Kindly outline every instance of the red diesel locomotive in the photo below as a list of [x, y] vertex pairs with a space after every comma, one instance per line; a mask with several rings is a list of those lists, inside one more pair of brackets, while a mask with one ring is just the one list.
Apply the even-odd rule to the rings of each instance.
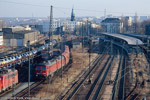
[[14, 83], [15, 86], [18, 82], [18, 71], [17, 70], [13, 71], [11, 69], [9, 70], [5, 73], [0, 73], [0, 93], [5, 91], [9, 89], [10, 87], [11, 89]]
[[62, 67], [68, 64], [69, 62], [70, 56], [69, 47], [67, 46], [65, 46], [65, 51], [59, 56], [54, 59], [45, 61], [36, 65], [36, 70], [35, 68], [36, 76], [38, 79], [46, 79], [50, 76], [54, 74], [54, 72], [55, 72]]

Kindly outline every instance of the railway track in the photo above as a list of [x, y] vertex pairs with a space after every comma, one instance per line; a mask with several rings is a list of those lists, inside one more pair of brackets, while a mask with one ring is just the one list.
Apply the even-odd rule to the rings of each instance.
[[101, 70], [99, 74], [92, 87], [87, 96], [86, 100], [98, 100], [98, 97], [101, 97], [102, 93], [104, 89], [104, 83], [108, 74], [110, 68], [113, 61], [114, 57], [112, 57], [108, 59], [103, 68], [103, 70]]
[[140, 83], [139, 85], [136, 81], [136, 84], [134, 88], [130, 93], [125, 99], [126, 100], [139, 100], [136, 98], [138, 98], [141, 91], [139, 92], [138, 88], [140, 87]]
[[111, 92], [113, 93], [112, 96], [112, 100], [116, 100], [116, 96], [118, 92], [118, 89], [117, 91], [119, 84], [118, 86], [119, 82], [116, 80], [118, 80], [121, 72], [122, 67], [121, 69], [122, 66], [123, 58], [121, 55], [120, 59], [119, 66], [115, 80], [113, 87], [113, 91]]
[[[28, 97], [28, 88], [26, 88], [20, 92], [14, 96], [17, 98], [18, 97]], [[30, 91], [31, 91], [37, 87], [45, 81], [42, 80], [37, 82], [36, 82], [30, 86]]]
[[121, 69], [121, 75], [120, 79], [119, 84], [118, 96], [118, 100], [120, 100], [124, 99], [124, 85], [125, 75], [124, 77], [125, 73], [125, 59], [127, 58], [123, 57], [123, 59], [121, 63], [122, 68]]
[[105, 55], [104, 53], [96, 59], [93, 63], [91, 67], [90, 72], [89, 70], [84, 73], [76, 83], [74, 83], [70, 90], [60, 99], [65, 100], [69, 100], [75, 96], [75, 95], [86, 81], [91, 73], [92, 73], [93, 70], [96, 69], [97, 65], [100, 61], [104, 59]]
[[[28, 88], [27, 88], [23, 90], [22, 91], [15, 95], [15, 97], [26, 97], [28, 94]], [[31, 85], [31, 91], [32, 91], [41, 84], [44, 82], [39, 81], [41, 82], [35, 82], [35, 83]], [[16, 88], [20, 86], [21, 84], [20, 82], [18, 86], [16, 86]]]
[[[48, 83], [53, 81], [57, 78], [56, 77], [60, 76], [61, 72], [60, 74], [61, 69], [55, 74], [57, 75], [52, 76], [48, 79], [44, 81], [45, 80], [41, 80], [36, 82], [30, 86], [30, 93], [32, 92], [36, 93], [33, 91], [40, 86], [40, 85]], [[28, 97], [28, 87], [26, 88], [18, 93], [18, 94], [15, 95], [16, 99], [18, 97]], [[71, 66], [67, 65], [66, 65], [65, 69], [62, 70], [67, 70], [69, 66], [70, 67]], [[69, 64], [70, 64], [70, 63], [69, 62]], [[31, 95], [32, 95], [32, 94], [31, 93]]]
[[[28, 72], [26, 70], [22, 69], [21, 68], [21, 72], [18, 78], [19, 79], [19, 83], [15, 85], [14, 89], [15, 89], [22, 85], [22, 81], [25, 81], [27, 78], [28, 77], [24, 75]], [[8, 90], [0, 94], [0, 97], [2, 97], [9, 93], [13, 91], [13, 87]], [[18, 74], [19, 74], [19, 73], [18, 72]]]

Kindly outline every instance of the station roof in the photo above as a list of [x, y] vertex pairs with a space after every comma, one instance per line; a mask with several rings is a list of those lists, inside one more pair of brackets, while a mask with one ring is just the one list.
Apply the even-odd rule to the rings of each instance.
[[127, 45], [143, 45], [143, 42], [139, 39], [133, 37], [127, 36], [121, 34], [113, 33], [103, 33], [101, 34], [105, 35], [117, 38], [124, 40], [129, 44]]
[[125, 35], [129, 36], [136, 37], [140, 39], [150, 39], [150, 35], [139, 34], [135, 33], [122, 33]]

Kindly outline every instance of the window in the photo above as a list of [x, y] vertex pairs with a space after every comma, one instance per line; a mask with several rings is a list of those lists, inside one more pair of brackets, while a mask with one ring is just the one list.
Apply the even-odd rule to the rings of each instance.
[[42, 70], [46, 70], [46, 69], [45, 65], [43, 68], [42, 66]]
[[41, 70], [40, 67], [36, 67], [36, 70]]
[[17, 75], [16, 71], [15, 73], [10, 74], [6, 76], [6, 79], [8, 79], [16, 76]]

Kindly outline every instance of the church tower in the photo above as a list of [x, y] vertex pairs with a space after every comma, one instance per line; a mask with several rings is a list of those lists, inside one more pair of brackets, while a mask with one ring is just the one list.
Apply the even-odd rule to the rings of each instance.
[[71, 17], [71, 21], [75, 21], [75, 15], [74, 8], [72, 8]]

